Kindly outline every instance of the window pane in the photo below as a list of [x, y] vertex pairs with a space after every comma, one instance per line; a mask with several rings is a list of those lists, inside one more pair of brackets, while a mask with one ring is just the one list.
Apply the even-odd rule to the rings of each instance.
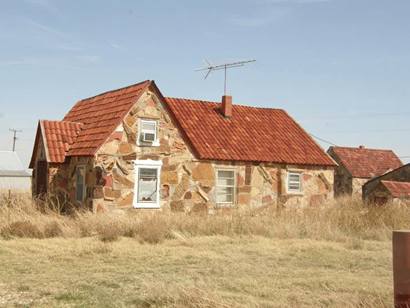
[[229, 178], [233, 179], [234, 177], [234, 171], [230, 170], [219, 170], [218, 173], [218, 178]]
[[288, 190], [291, 191], [301, 191], [301, 174], [299, 173], [289, 173], [288, 176]]
[[218, 181], [218, 186], [234, 186], [234, 179], [223, 178], [219, 178]]
[[157, 169], [147, 168], [139, 168], [138, 187], [138, 202], [156, 202], [157, 196]]
[[222, 203], [222, 202], [227, 203], [232, 203], [234, 200], [234, 188], [232, 187], [219, 187], [217, 190], [217, 194], [216, 196], [217, 202]]

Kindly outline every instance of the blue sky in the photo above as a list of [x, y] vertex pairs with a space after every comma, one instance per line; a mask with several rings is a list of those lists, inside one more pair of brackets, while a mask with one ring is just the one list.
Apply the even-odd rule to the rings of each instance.
[[[154, 79], [164, 95], [169, 96], [219, 100], [223, 92], [223, 73], [217, 71], [204, 81], [203, 74], [193, 70], [202, 66], [205, 58], [215, 63], [253, 58], [258, 62], [228, 71], [228, 90], [236, 103], [286, 109], [308, 132], [338, 145], [391, 148], [406, 161], [410, 161], [410, 144], [407, 139], [410, 132], [410, 0], [264, 0], [242, 1], [104, 1], [1, 0], [0, 5], [0, 150], [11, 149], [12, 135], [8, 128], [23, 129], [17, 144], [17, 150], [24, 163], [28, 164], [38, 119], [60, 120], [77, 100], [146, 79]], [[329, 144], [319, 142], [326, 149]]]

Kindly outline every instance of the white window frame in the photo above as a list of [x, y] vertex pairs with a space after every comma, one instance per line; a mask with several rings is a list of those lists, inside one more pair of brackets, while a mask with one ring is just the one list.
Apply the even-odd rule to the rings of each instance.
[[[217, 168], [216, 170], [216, 174], [215, 179], [216, 177], [215, 190], [215, 203], [220, 207], [227, 207], [234, 206], [236, 203], [236, 189], [237, 185], [236, 178], [236, 170], [233, 168]], [[234, 182], [233, 186], [219, 186], [218, 183], [218, 177], [219, 171], [229, 171], [233, 172], [233, 176]], [[220, 187], [233, 187], [233, 198], [232, 202], [218, 202], [218, 188]]]
[[[141, 209], [160, 209], [160, 181], [161, 173], [162, 161], [150, 160], [134, 160], [135, 178], [134, 192], [133, 203], [133, 207]], [[156, 198], [156, 202], [138, 202], [138, 187], [139, 175], [140, 169], [153, 169], [157, 170], [157, 177]]]
[[[139, 119], [138, 134], [137, 139], [137, 145], [140, 146], [151, 146], [155, 147], [161, 145], [159, 144], [158, 135], [158, 121], [154, 119], [141, 119], [143, 118]], [[152, 143], [148, 142], [144, 142], [139, 139], [141, 139], [141, 135], [143, 132], [142, 127], [144, 122], [147, 123], [155, 123], [155, 137], [153, 142]]]
[[[303, 173], [300, 171], [288, 171], [287, 174], [287, 179], [286, 184], [287, 192], [291, 194], [303, 194]], [[297, 175], [299, 178], [299, 189], [291, 189], [290, 187], [291, 181], [290, 179], [291, 175]]]
[[[75, 180], [75, 200], [78, 202], [85, 202], [83, 201], [87, 198], [86, 193], [86, 172], [87, 170], [85, 165], [78, 165], [77, 167], [76, 165]], [[82, 186], [83, 186], [82, 196], [82, 200], [78, 200], [77, 197], [78, 186], [77, 185], [77, 173], [79, 169], [84, 169], [84, 173]]]

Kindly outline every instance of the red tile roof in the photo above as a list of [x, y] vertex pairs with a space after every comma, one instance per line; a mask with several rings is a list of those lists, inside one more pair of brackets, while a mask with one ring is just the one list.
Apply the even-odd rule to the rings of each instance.
[[39, 122], [42, 131], [42, 135], [44, 139], [44, 143], [47, 150], [48, 161], [52, 163], [60, 163], [64, 162], [66, 154], [69, 149], [70, 145], [72, 145], [76, 139], [81, 130], [82, 124], [65, 121], [51, 121], [43, 120]]
[[119, 89], [106, 92], [102, 94], [79, 101], [64, 117], [64, 121], [70, 121], [84, 124], [81, 131], [78, 136], [75, 143], [69, 148], [68, 156], [89, 156], [93, 155], [122, 121], [124, 117], [133, 105], [138, 99], [151, 82], [147, 80], [143, 82]]
[[271, 162], [280, 163], [310, 165], [320, 165], [335, 166], [334, 162], [313, 140], [285, 111], [279, 109], [259, 108], [233, 104], [232, 117], [228, 119], [223, 117], [220, 112], [220, 103], [176, 98], [165, 98], [166, 102], [179, 125], [182, 129], [197, 155], [201, 159], [240, 161]]
[[409, 198], [410, 196], [410, 182], [387, 181], [382, 180], [381, 182], [387, 189], [391, 194], [393, 197], [398, 198]]
[[335, 147], [330, 147], [328, 152], [333, 156], [332, 152], [334, 153], [336, 161], [340, 162], [351, 174], [353, 177], [362, 178], [370, 178], [381, 175], [391, 170], [401, 167], [402, 163], [392, 150], [369, 149], [362, 147], [355, 148], [349, 147], [341, 147], [333, 146]]

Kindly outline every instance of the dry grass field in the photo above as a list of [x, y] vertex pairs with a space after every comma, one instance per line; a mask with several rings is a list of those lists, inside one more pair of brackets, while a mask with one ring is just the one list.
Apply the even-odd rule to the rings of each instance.
[[44, 207], [38, 208], [25, 196], [17, 196], [11, 200], [2, 195], [0, 205], [0, 306], [93, 306], [114, 307], [129, 306], [152, 307], [392, 307], [391, 234], [392, 229], [409, 228], [410, 209], [395, 207], [366, 207], [361, 202], [347, 199], [327, 204], [320, 208], [259, 212], [245, 211], [209, 216], [156, 213], [132, 213], [125, 215], [97, 215], [75, 212], [66, 217]]

